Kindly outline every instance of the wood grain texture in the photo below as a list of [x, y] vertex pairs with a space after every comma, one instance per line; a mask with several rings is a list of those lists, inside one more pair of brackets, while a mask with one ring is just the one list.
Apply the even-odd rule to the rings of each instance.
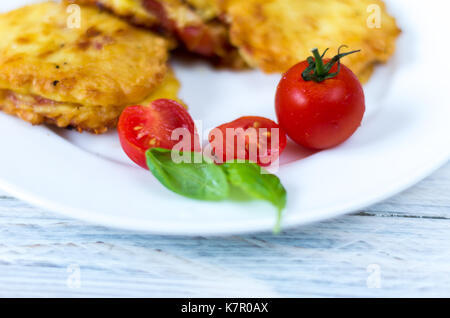
[[[271, 296], [275, 297], [396, 296], [450, 296], [450, 163], [432, 176], [413, 188], [398, 196], [354, 214], [285, 232], [278, 236], [267, 234], [225, 237], [167, 237], [110, 229], [66, 218], [28, 205], [0, 192], [0, 297], [135, 297], [256, 297]], [[80, 286], [76, 285], [78, 269]]]

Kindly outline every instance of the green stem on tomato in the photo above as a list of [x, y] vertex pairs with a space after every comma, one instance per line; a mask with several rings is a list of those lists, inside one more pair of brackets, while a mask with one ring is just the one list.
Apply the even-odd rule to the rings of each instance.
[[312, 51], [315, 61], [315, 71], [318, 76], [324, 76], [325, 74], [324, 66], [322, 57], [319, 53], [319, 50], [316, 48], [312, 50]]
[[[302, 75], [303, 80], [308, 81], [314, 81], [318, 83], [322, 82], [328, 79], [336, 77], [340, 72], [341, 66], [340, 61], [343, 57], [362, 51], [358, 50], [345, 53], [340, 53], [341, 49], [346, 46], [342, 45], [338, 50], [338, 54], [331, 59], [328, 63], [324, 64], [323, 57], [328, 50], [327, 48], [321, 56], [317, 48], [312, 50], [313, 56], [308, 57], [307, 61], [309, 65], [304, 71]], [[331, 74], [331, 69], [336, 65], [337, 62], [338, 67], [337, 71]]]

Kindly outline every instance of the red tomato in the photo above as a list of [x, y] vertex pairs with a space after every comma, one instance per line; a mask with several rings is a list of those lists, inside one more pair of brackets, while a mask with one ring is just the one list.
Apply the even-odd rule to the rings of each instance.
[[[323, 81], [305, 80], [301, 74], [307, 69], [311, 62], [317, 61], [317, 54], [315, 59], [299, 63], [290, 69], [282, 78], [279, 84], [276, 95], [276, 112], [280, 126], [286, 131], [287, 135], [297, 143], [303, 146], [315, 149], [325, 149], [333, 147], [345, 141], [352, 136], [361, 124], [365, 110], [365, 99], [363, 89], [358, 79], [350, 69], [341, 64], [338, 75], [330, 74], [338, 72], [338, 64], [335, 64], [327, 74], [331, 76]], [[327, 63], [331, 60], [324, 60], [323, 64]], [[347, 55], [355, 52], [342, 54]]]
[[275, 122], [269, 119], [261, 117], [242, 117], [232, 122], [219, 126], [210, 132], [209, 139], [217, 163], [223, 163], [231, 160], [238, 159], [248, 160], [256, 163], [262, 166], [268, 166], [277, 160], [285, 148], [287, 142], [285, 134]]
[[123, 149], [130, 159], [143, 168], [147, 169], [146, 158], [145, 154], [148, 149], [157, 147], [160, 148], [171, 149], [181, 141], [182, 136], [177, 140], [171, 140], [172, 132], [178, 128], [183, 128], [190, 134], [191, 140], [192, 151], [199, 150], [199, 142], [198, 137], [193, 120], [185, 108], [175, 101], [166, 99], [159, 99], [146, 106], [130, 106], [125, 109], [120, 117], [118, 125], [118, 131], [121, 144]]

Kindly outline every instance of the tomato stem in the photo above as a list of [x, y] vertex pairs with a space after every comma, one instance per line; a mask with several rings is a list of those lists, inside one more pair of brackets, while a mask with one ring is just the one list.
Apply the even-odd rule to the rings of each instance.
[[[331, 59], [327, 64], [324, 64], [323, 59], [326, 53], [329, 49], [327, 48], [321, 56], [317, 48], [312, 50], [313, 56], [308, 57], [307, 61], [309, 65], [304, 71], [302, 75], [303, 80], [308, 81], [314, 81], [318, 83], [322, 82], [328, 79], [335, 78], [340, 72], [341, 66], [340, 59], [348, 55], [356, 53], [362, 50], [358, 50], [345, 53], [340, 53], [341, 48], [346, 47], [344, 45], [338, 48], [338, 54]], [[338, 71], [334, 73], [329, 73], [335, 64], [337, 63], [338, 67]]]
[[315, 60], [315, 68], [316, 74], [320, 75], [318, 76], [323, 76], [325, 73], [324, 67], [323, 60], [320, 54], [319, 55], [319, 50], [316, 48], [312, 50]]

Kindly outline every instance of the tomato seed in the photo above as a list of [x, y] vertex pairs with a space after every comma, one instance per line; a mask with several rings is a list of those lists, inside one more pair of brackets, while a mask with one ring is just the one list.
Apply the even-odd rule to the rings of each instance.
[[149, 142], [150, 146], [154, 146], [157, 145], [157, 141], [156, 138], [152, 138]]

